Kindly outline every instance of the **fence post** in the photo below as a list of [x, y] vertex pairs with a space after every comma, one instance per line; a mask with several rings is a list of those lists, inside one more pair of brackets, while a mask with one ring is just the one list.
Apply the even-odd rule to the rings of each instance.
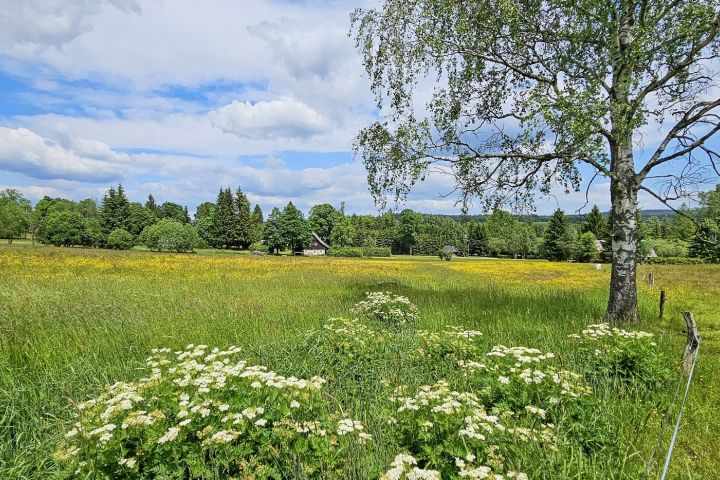
[[661, 290], [660, 294], [659, 309], [659, 319], [663, 319], [666, 298], [665, 291]]
[[699, 343], [699, 337], [696, 322], [692, 313], [686, 311], [681, 313], [686, 324], [687, 334], [687, 338], [685, 348], [683, 355], [683, 367], [686, 373], [689, 373], [692, 366], [694, 354], [698, 347]]
[[649, 286], [651, 289], [654, 288], [655, 282], [654, 272], [649, 272], [648, 277], [648, 282]]

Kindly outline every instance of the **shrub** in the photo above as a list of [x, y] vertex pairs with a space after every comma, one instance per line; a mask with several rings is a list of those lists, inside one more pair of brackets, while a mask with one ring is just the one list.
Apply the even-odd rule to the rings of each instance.
[[86, 221], [79, 213], [70, 211], [60, 211], [51, 213], [41, 221], [36, 232], [36, 238], [39, 242], [56, 246], [65, 246], [69, 247], [78, 245], [83, 246], [90, 246], [94, 243], [92, 236], [88, 229], [88, 225]]
[[652, 249], [658, 257], [686, 257], [688, 254], [688, 244], [685, 242], [677, 240], [655, 239], [646, 239], [641, 241], [640, 252], [647, 255]]
[[438, 254], [439, 258], [442, 260], [450, 261], [452, 259], [453, 255], [453, 253], [451, 252], [447, 252], [441, 249]]
[[364, 256], [363, 248], [357, 247], [333, 247], [328, 250], [326, 254], [330, 256], [337, 257], [355, 257], [360, 258]]
[[253, 252], [261, 252], [266, 254], [270, 251], [269, 250], [268, 246], [260, 242], [254, 242], [256, 243], [252, 243], [249, 247], [249, 250]]
[[145, 245], [152, 250], [159, 251], [187, 252], [191, 251], [201, 242], [194, 228], [189, 224], [183, 224], [174, 219], [165, 218], [152, 225], [145, 228], [139, 238], [139, 242]]
[[684, 257], [656, 257], [647, 259], [647, 263], [653, 264], [682, 265], [697, 265], [706, 263], [702, 258]]
[[169, 348], [155, 349], [147, 361], [148, 376], [132, 383], [117, 382], [98, 397], [78, 405], [77, 421], [54, 456], [70, 477], [138, 478], [282, 478], [290, 472], [303, 471], [303, 478], [342, 478], [341, 472], [357, 445], [365, 443], [370, 437], [362, 423], [332, 411], [332, 402], [323, 392], [324, 379], [317, 377], [306, 379], [282, 376], [262, 366], [252, 366], [238, 358], [239, 347], [209, 350], [203, 345], [189, 345], [183, 350], [172, 353]]
[[416, 322], [419, 317], [417, 307], [409, 301], [407, 297], [392, 294], [391, 292], [366, 292], [366, 299], [355, 304], [351, 312], [375, 320], [387, 326], [394, 327], [402, 327], [410, 323]]
[[578, 236], [573, 245], [573, 256], [576, 261], [584, 263], [595, 262], [600, 256], [595, 244], [596, 238], [592, 232], [587, 232]]
[[384, 247], [366, 246], [362, 248], [363, 256], [368, 257], [391, 257], [391, 247]]
[[653, 334], [642, 331], [629, 331], [613, 327], [605, 323], [587, 326], [580, 334], [573, 334], [569, 337], [580, 339], [581, 344], [580, 352], [584, 357], [588, 377], [596, 381], [617, 380], [622, 384], [634, 385], [649, 389], [655, 388], [661, 385], [670, 377], [671, 372], [666, 366], [666, 361], [661, 356], [653, 339]]
[[127, 250], [132, 248], [134, 239], [132, 234], [125, 230], [120, 228], [116, 228], [109, 234], [106, 241], [106, 245], [111, 249], [123, 250]]

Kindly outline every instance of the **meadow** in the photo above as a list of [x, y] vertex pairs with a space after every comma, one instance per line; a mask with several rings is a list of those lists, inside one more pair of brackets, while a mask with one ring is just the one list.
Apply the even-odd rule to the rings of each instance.
[[[356, 259], [174, 254], [55, 248], [22, 244], [0, 247], [0, 478], [52, 478], [64, 476], [54, 454], [73, 425], [76, 404], [99, 394], [108, 383], [139, 380], [152, 349], [165, 347], [182, 352], [188, 344], [224, 348], [239, 346], [243, 360], [267, 366], [280, 374], [309, 378], [320, 374], [328, 383], [323, 387], [340, 412], [362, 422], [372, 438], [351, 456], [356, 460], [343, 475], [358, 478], [376, 477], [388, 470], [399, 449], [399, 440], [386, 423], [389, 389], [402, 384], [412, 390], [445, 378], [463, 384], [456, 362], [421, 361], [406, 352], [416, 351], [408, 334], [393, 336], [383, 355], [351, 359], [332, 368], [321, 338], [331, 317], [351, 317], [350, 309], [369, 292], [386, 291], [405, 296], [419, 308], [418, 328], [428, 332], [442, 332], [450, 325], [481, 332], [475, 347], [488, 353], [496, 345], [533, 347], [545, 352], [554, 352], [563, 368], [586, 372], [577, 341], [569, 336], [603, 320], [610, 269], [587, 264], [470, 258], [443, 262], [433, 258]], [[719, 479], [720, 423], [720, 387], [715, 377], [720, 365], [720, 265], [689, 266], [641, 266], [640, 277], [652, 270], [656, 276], [654, 289], [641, 282], [642, 323], [632, 327], [653, 333], [659, 354], [667, 363], [667, 375], [654, 387], [596, 381], [579, 417], [558, 422], [559, 449], [554, 453], [526, 450], [529, 478], [626, 479], [641, 477], [679, 378], [678, 365], [685, 339], [680, 311], [691, 310], [697, 318], [702, 338], [700, 355], [669, 477], [680, 479]], [[657, 299], [661, 288], [669, 296], [664, 320], [657, 320]], [[666, 428], [656, 455], [664, 455], [671, 428]]]

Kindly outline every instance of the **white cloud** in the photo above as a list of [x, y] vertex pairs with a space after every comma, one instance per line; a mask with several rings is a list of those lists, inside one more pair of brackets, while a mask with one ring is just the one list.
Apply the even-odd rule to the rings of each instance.
[[48, 48], [59, 48], [83, 34], [92, 31], [92, 25], [87, 18], [99, 13], [111, 6], [123, 12], [133, 11], [139, 14], [140, 8], [135, 0], [65, 0], [48, 2], [44, 0], [1, 0], [0, 11], [5, 12], [0, 17], [0, 52], [18, 56], [27, 56], [34, 55]]
[[285, 98], [271, 101], [261, 101], [254, 103], [236, 101], [208, 114], [213, 125], [228, 133], [230, 133], [242, 138], [306, 138], [320, 133], [328, 128], [328, 124], [322, 116], [310, 107], [292, 98]]
[[109, 146], [100, 142], [77, 139], [71, 140], [71, 147], [68, 148], [25, 128], [12, 128], [0, 127], [0, 169], [20, 173], [39, 179], [66, 179], [99, 182], [111, 181], [121, 178], [128, 170], [131, 160], [129, 156], [112, 151]]

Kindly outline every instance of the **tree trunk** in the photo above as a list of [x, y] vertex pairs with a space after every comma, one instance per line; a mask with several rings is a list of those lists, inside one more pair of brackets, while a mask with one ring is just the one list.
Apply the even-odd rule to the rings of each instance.
[[638, 320], [636, 272], [639, 226], [637, 220], [637, 188], [633, 165], [632, 148], [629, 144], [626, 148], [617, 148], [613, 161], [614, 171], [617, 175], [617, 179], [611, 179], [611, 200], [613, 212], [612, 239], [612, 264], [610, 292], [606, 318], [611, 321], [634, 321]]

